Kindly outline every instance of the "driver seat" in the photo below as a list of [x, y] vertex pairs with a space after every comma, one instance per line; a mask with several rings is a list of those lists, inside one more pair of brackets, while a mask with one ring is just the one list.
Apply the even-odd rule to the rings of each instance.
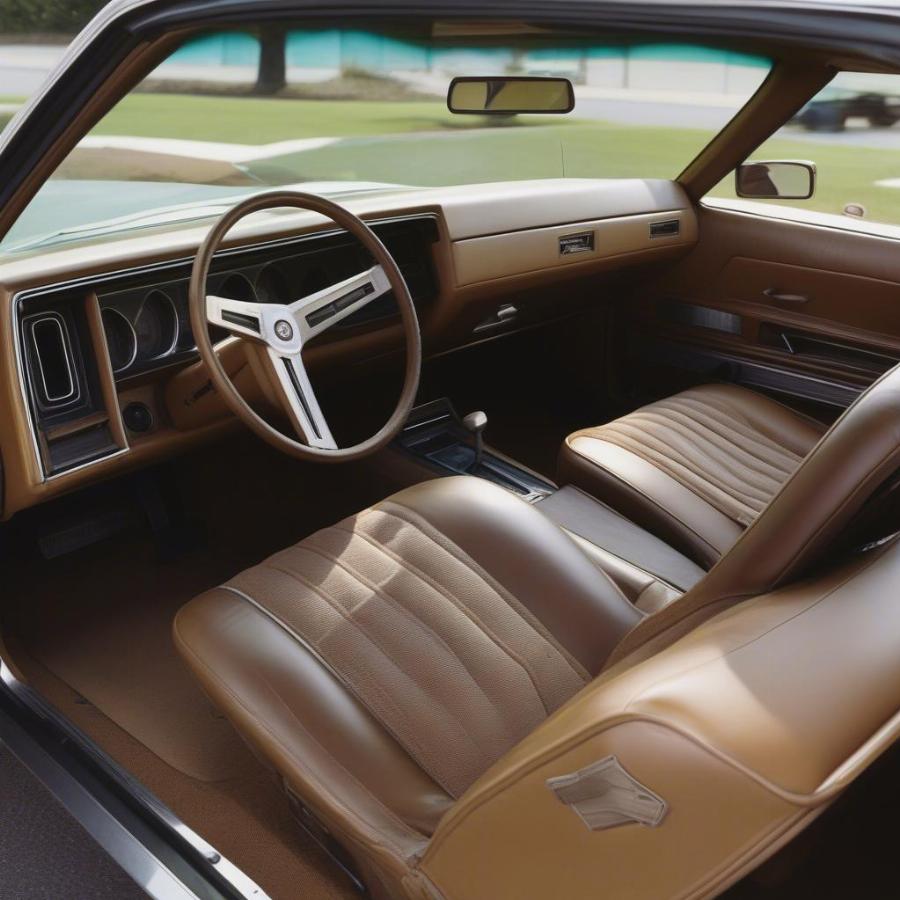
[[312, 802], [341, 803], [357, 815], [374, 809], [397, 829], [431, 834], [447, 809], [491, 765], [598, 674], [611, 650], [642, 616], [622, 593], [557, 526], [535, 509], [503, 489], [475, 477], [459, 476], [424, 482], [308, 538], [198, 598], [178, 613], [174, 632], [177, 645], [211, 695], [260, 748], [304, 798], [313, 784], [328, 785], [328, 794]]
[[827, 434], [708, 576], [670, 605], [648, 617], [636, 610], [566, 534], [529, 504], [482, 480], [464, 476], [424, 482], [313, 536], [188, 603], [174, 621], [175, 644], [209, 695], [277, 776], [302, 822], [345, 851], [373, 897], [595, 897], [600, 885], [607, 897], [712, 896], [753, 867], [818, 815], [894, 737], [885, 724], [900, 708], [900, 626], [894, 602], [900, 571], [900, 545], [884, 540], [835, 562], [827, 551], [900, 462], [900, 373], [894, 370], [870, 388]]

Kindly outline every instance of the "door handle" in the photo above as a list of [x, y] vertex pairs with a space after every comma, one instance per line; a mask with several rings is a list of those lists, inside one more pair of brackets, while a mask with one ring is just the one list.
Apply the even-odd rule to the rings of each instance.
[[776, 288], [768, 288], [763, 291], [763, 295], [774, 301], [795, 304], [803, 304], [808, 302], [811, 298], [807, 295], [782, 292]]

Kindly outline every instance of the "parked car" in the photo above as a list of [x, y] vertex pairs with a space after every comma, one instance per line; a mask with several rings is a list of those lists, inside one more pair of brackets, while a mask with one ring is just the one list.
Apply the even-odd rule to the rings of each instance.
[[886, 128], [894, 125], [900, 118], [900, 96], [883, 94], [874, 92], [858, 93], [845, 90], [836, 90], [824, 93], [805, 106], [795, 118], [796, 123], [811, 131], [824, 131], [828, 132], [843, 131], [849, 118], [861, 118], [866, 120], [871, 127]]
[[[898, 468], [900, 464], [900, 268], [894, 155], [773, 135], [800, 110], [823, 110], [835, 72], [900, 77], [900, 10], [854, 3], [629, 4], [543, 0], [310, 4], [293, 0], [115, 0], [75, 39], [60, 65], [0, 134], [0, 560], [0, 739], [145, 893], [158, 898], [600, 898], [893, 896], [897, 890], [894, 838], [900, 699]], [[67, 873], [73, 897], [115, 894], [118, 871], [84, 863]], [[3, 866], [34, 869], [34, 896], [58, 895], [40, 877], [60, 860], [52, 845], [26, 859], [6, 852]], [[894, 96], [860, 94], [836, 116], [894, 117]], [[5, 830], [33, 821], [19, 801], [3, 804]], [[576, 58], [585, 93], [551, 71]], [[867, 218], [839, 215], [850, 194]]]

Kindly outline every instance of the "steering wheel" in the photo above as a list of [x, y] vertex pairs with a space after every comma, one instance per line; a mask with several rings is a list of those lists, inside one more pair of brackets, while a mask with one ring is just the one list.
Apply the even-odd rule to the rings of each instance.
[[[350, 461], [378, 451], [402, 430], [415, 400], [421, 365], [421, 340], [415, 307], [400, 269], [379, 239], [361, 219], [330, 200], [303, 192], [281, 191], [256, 195], [234, 206], [221, 217], [206, 237], [195, 258], [189, 289], [190, 318], [197, 349], [209, 372], [212, 383], [234, 414], [267, 443], [293, 456], [320, 462]], [[282, 304], [249, 302], [207, 294], [206, 288], [210, 265], [226, 234], [243, 218], [258, 211], [280, 207], [292, 207], [322, 214], [356, 237], [374, 258], [375, 265], [357, 275], [296, 300]], [[306, 342], [391, 290], [400, 310], [406, 345], [404, 385], [396, 408], [384, 426], [370, 438], [350, 447], [338, 448], [312, 388], [302, 356]], [[259, 416], [236, 390], [215, 351], [208, 333], [209, 323], [225, 329], [234, 336], [261, 345], [279, 397], [300, 440], [284, 435]]]

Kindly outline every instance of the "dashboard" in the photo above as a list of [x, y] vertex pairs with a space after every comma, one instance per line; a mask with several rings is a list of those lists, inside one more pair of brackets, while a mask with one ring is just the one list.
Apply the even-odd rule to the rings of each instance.
[[[24, 380], [43, 474], [48, 479], [126, 449], [106, 408], [101, 384], [107, 369], [117, 390], [138, 379], [194, 360], [198, 356], [190, 322], [188, 296], [191, 262], [185, 260], [20, 294], [17, 301]], [[229, 250], [217, 255], [207, 282], [210, 293], [250, 302], [288, 303], [361, 272], [373, 264], [363, 247], [345, 232], [338, 231]], [[439, 238], [434, 216], [413, 216], [376, 222], [372, 227], [399, 265], [418, 309], [434, 299], [437, 288], [430, 246]], [[396, 304], [390, 292], [334, 327], [346, 332], [397, 316]], [[149, 404], [136, 399], [122, 410], [125, 430], [139, 436], [153, 428], [158, 418]], [[210, 327], [214, 344], [228, 337], [226, 332]]]
[[[3, 517], [60, 493], [174, 453], [187, 446], [225, 433], [236, 422], [217, 398], [197, 354], [188, 311], [188, 287], [194, 255], [207, 230], [192, 224], [156, 233], [61, 248], [0, 265], [0, 337], [3, 351], [0, 381], [8, 406], [0, 412], [0, 445], [4, 469]], [[688, 198], [674, 182], [615, 179], [604, 181], [561, 180], [414, 190], [348, 199], [345, 205], [368, 222], [397, 262], [419, 312], [426, 357], [541, 324], [605, 299], [602, 274], [684, 255], [697, 240], [696, 216]], [[212, 293], [252, 302], [289, 302], [363, 271], [373, 263], [357, 240], [316, 214], [295, 211], [259, 214], [238, 226], [213, 261], [207, 286]], [[315, 340], [308, 351], [325, 366], [351, 358], [355, 365], [399, 351], [400, 331], [394, 298], [388, 293]], [[242, 390], [250, 385], [245, 343], [213, 332], [214, 343], [233, 358], [226, 366]]]

